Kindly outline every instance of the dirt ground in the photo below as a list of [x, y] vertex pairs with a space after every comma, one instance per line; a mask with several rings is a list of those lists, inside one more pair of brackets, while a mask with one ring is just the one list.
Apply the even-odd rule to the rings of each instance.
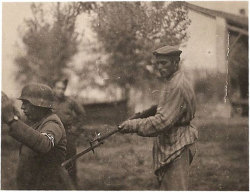
[[[191, 166], [190, 173], [190, 185], [189, 190], [223, 190], [227, 191], [242, 190], [248, 190], [249, 181], [248, 166], [248, 119], [238, 117], [233, 119], [213, 118], [208, 119], [203, 117], [199, 117], [193, 122], [199, 129], [198, 151]], [[152, 169], [152, 138], [144, 138], [133, 135], [124, 135], [118, 134], [113, 136], [103, 145], [95, 150], [95, 155], [91, 152], [81, 158], [77, 161], [78, 171], [79, 189], [84, 190], [157, 190], [158, 185]], [[2, 131], [1, 188], [2, 190], [16, 189], [15, 175], [18, 159], [18, 145], [16, 141], [7, 135], [5, 128]], [[110, 126], [91, 125], [92, 132], [96, 130], [103, 133], [108, 130], [115, 128]], [[79, 139], [79, 143], [78, 152], [89, 146], [86, 141], [86, 137], [82, 136]]]

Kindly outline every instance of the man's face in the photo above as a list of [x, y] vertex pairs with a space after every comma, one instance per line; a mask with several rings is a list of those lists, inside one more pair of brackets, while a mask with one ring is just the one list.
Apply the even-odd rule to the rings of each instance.
[[64, 84], [62, 83], [64, 82], [59, 82], [61, 81], [58, 82], [55, 84], [54, 91], [57, 97], [61, 98], [65, 96], [64, 95], [66, 88]]
[[158, 57], [160, 58], [156, 58], [156, 68], [159, 72], [161, 77], [163, 78], [167, 78], [167, 79], [172, 76], [172, 75], [176, 70], [176, 64], [172, 62], [172, 60], [168, 57]]
[[23, 100], [22, 103], [21, 109], [22, 109], [24, 113], [28, 120], [33, 121], [34, 121], [38, 120], [40, 116], [39, 112], [38, 107], [37, 107], [33, 105], [28, 101], [27, 100]]

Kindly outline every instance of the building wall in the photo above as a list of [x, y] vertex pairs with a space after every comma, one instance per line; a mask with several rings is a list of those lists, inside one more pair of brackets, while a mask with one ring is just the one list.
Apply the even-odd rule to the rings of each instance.
[[228, 36], [228, 32], [226, 24], [226, 20], [223, 18], [216, 17], [216, 61], [217, 71], [224, 73], [227, 73], [227, 56], [229, 49]]
[[187, 42], [186, 41], [186, 46], [182, 48], [183, 50], [182, 59], [184, 60], [183, 67], [183, 68], [187, 70], [192, 69], [198, 69], [206, 71], [215, 70], [216, 70], [217, 66], [216, 65], [216, 23], [215, 19], [195, 12], [190, 10], [189, 13], [189, 17], [191, 21], [191, 23], [187, 31], [189, 38]]

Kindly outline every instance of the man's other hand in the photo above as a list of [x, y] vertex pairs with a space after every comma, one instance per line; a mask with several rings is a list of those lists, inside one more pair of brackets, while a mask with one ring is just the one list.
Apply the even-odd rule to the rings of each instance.
[[133, 129], [132, 122], [130, 120], [126, 120], [128, 121], [124, 121], [120, 126], [119, 124], [118, 129], [121, 131], [119, 132], [123, 134], [130, 133], [136, 133], [137, 131]]

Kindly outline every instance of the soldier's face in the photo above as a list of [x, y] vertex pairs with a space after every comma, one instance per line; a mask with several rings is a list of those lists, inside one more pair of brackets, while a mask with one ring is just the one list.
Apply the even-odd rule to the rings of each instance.
[[66, 88], [64, 84], [62, 83], [64, 82], [58, 82], [55, 84], [54, 91], [57, 97], [61, 98], [65, 96], [64, 95]]
[[24, 113], [28, 120], [32, 121], [36, 121], [39, 117], [39, 111], [38, 111], [36, 106], [32, 105], [29, 101], [23, 100], [22, 103], [21, 109], [22, 109]]

